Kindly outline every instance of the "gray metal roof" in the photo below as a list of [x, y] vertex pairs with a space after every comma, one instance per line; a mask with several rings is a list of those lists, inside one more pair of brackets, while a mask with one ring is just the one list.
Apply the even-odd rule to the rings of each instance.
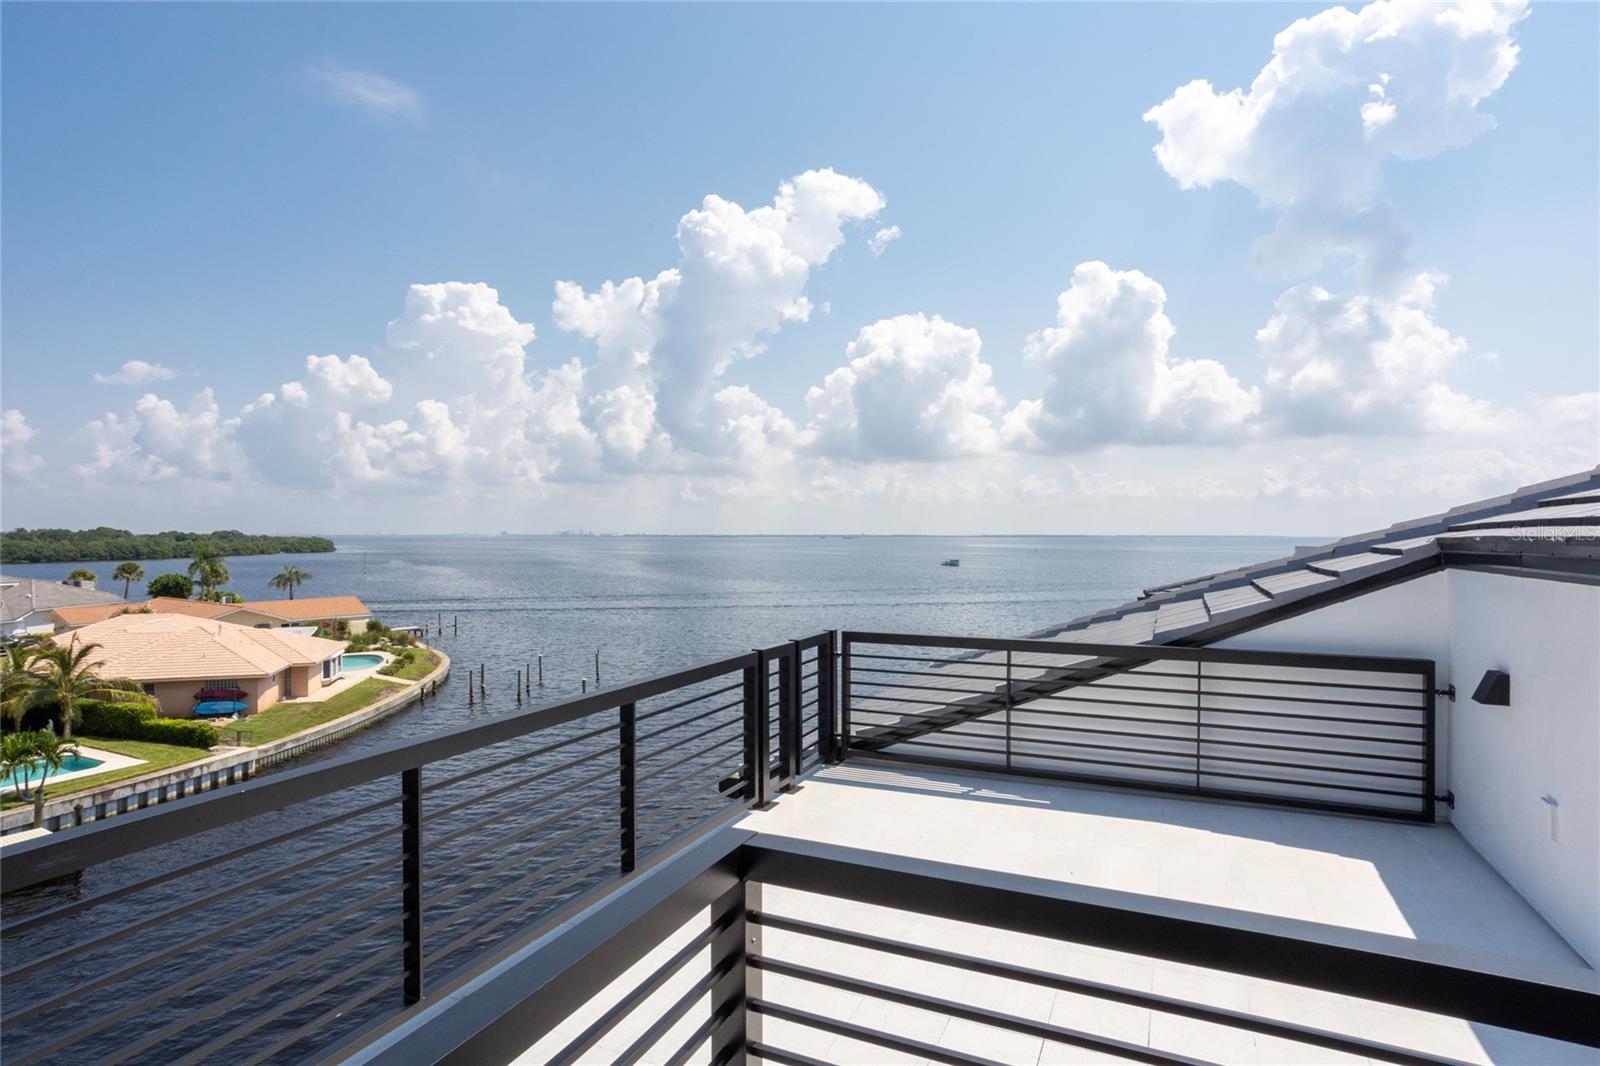
[[37, 611], [48, 611], [58, 607], [122, 602], [124, 597], [111, 592], [81, 588], [51, 581], [0, 575], [0, 624], [18, 621]]
[[1302, 607], [1376, 587], [1446, 563], [1441, 547], [1515, 559], [1537, 544], [1577, 547], [1600, 574], [1600, 552], [1581, 551], [1600, 542], [1600, 467], [1590, 470], [1320, 546], [1300, 549], [1288, 557], [1147, 589], [1133, 602], [1093, 613], [1038, 633], [1036, 637], [1088, 643], [1205, 643], [1263, 622], [1286, 606]]

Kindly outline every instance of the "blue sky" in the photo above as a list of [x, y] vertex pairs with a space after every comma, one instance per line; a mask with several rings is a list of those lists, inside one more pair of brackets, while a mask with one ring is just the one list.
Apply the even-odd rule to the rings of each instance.
[[[1600, 383], [1596, 8], [1557, 4], [1449, 25], [1386, 5], [1341, 22], [1316, 5], [976, 7], [416, 5], [10, 5], [3, 12], [3, 405], [8, 413], [4, 524], [222, 525], [347, 531], [484, 529], [1295, 532], [1391, 521], [1600, 459], [1593, 394]], [[834, 171], [777, 237], [799, 273], [747, 293], [679, 247], [678, 222], [712, 194], [739, 206], [739, 224], [801, 174]], [[1331, 90], [1297, 67], [1236, 154], [1216, 149], [1231, 104], [1174, 102], [1167, 124], [1142, 117], [1194, 79], [1247, 90], [1298, 18], [1306, 48], [1334, 48], [1346, 77]], [[559, 280], [585, 291], [678, 267], [684, 280], [642, 342], [644, 369], [552, 307]], [[1285, 233], [1272, 266], [1260, 243], [1283, 219], [1314, 218], [1327, 255], [1303, 231]], [[1325, 179], [1354, 161], [1378, 177], [1359, 200]], [[1350, 147], [1373, 100], [1398, 100], [1398, 117]], [[1468, 102], [1450, 97], [1436, 71], [1453, 66], [1475, 87]], [[1382, 322], [1377, 334], [1349, 335], [1327, 310]], [[1169, 167], [1151, 151], [1164, 142], [1185, 156]], [[1072, 289], [1073, 320], [1058, 319], [1057, 297]], [[874, 255], [870, 239], [892, 226], [900, 235]], [[550, 374], [577, 358], [583, 382]]]

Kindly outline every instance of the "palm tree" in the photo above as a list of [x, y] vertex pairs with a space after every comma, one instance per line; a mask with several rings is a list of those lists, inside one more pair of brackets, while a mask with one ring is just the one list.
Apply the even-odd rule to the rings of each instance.
[[43, 816], [44, 786], [50, 774], [59, 771], [68, 756], [77, 754], [79, 748], [69, 739], [57, 738], [52, 728], [34, 732], [9, 734], [0, 740], [0, 776], [10, 777], [18, 798], [22, 798], [28, 791], [35, 771], [40, 773], [38, 788], [32, 789], [34, 810], [33, 828], [42, 828]]
[[129, 694], [143, 695], [142, 685], [130, 679], [101, 677], [94, 669], [103, 663], [90, 657], [102, 646], [95, 643], [73, 644], [66, 646], [49, 645], [36, 652], [29, 665], [29, 691], [22, 701], [24, 711], [40, 706], [53, 705], [58, 707], [64, 739], [71, 740], [73, 726], [79, 718], [78, 702], [87, 699], [111, 698]]
[[143, 569], [137, 562], [130, 561], [121, 563], [114, 569], [113, 580], [123, 580], [125, 584], [124, 591], [124, 599], [128, 599], [132, 581], [142, 581], [145, 576]]
[[11, 644], [6, 646], [0, 660], [0, 714], [13, 721], [13, 729], [20, 730], [25, 709], [24, 702], [31, 688], [32, 675], [28, 668], [37, 648], [22, 644]]
[[295, 598], [295, 587], [311, 579], [313, 575], [297, 566], [291, 564], [284, 566], [280, 572], [269, 581], [269, 586], [275, 589], [287, 590], [291, 601]]
[[93, 571], [82, 567], [76, 568], [69, 572], [65, 579], [66, 582], [70, 583], [75, 581], [92, 583], [97, 582], [97, 574]]
[[211, 599], [216, 591], [231, 579], [224, 557], [213, 545], [201, 545], [194, 550], [187, 572], [200, 585], [201, 599]]

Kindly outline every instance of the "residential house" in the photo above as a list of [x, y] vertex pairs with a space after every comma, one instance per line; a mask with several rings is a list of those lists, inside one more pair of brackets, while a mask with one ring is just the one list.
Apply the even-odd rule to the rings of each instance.
[[127, 613], [77, 628], [62, 640], [68, 644], [93, 643], [100, 646], [93, 657], [100, 675], [136, 680], [157, 701], [164, 716], [189, 717], [202, 690], [241, 690], [246, 714], [258, 713], [281, 700], [306, 698], [341, 676], [344, 642], [297, 633], [249, 627], [217, 619], [177, 613]]
[[47, 635], [56, 629], [51, 615], [56, 608], [85, 605], [104, 607], [108, 615], [128, 604], [115, 593], [50, 581], [0, 575], [0, 640], [29, 635]]

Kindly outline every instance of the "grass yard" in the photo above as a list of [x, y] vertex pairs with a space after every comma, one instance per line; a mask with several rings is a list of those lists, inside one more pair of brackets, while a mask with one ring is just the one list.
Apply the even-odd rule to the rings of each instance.
[[379, 670], [380, 675], [394, 677], [408, 681], [417, 681], [433, 672], [440, 664], [440, 658], [434, 652], [425, 652], [410, 663], [395, 670], [393, 662]]
[[[75, 778], [60, 784], [48, 784], [45, 790], [46, 798], [50, 799], [103, 787], [122, 780], [200, 760], [208, 756], [209, 752], [201, 748], [119, 739], [105, 739], [84, 736], [73, 738], [84, 746], [101, 749], [143, 760], [143, 764], [98, 774]], [[8, 809], [30, 801], [16, 800], [8, 777], [0, 803], [0, 808]]]
[[225, 744], [260, 745], [333, 720], [360, 710], [405, 687], [400, 684], [376, 678], [369, 678], [324, 701], [316, 702], [296, 701], [279, 703], [265, 711], [219, 727]]

